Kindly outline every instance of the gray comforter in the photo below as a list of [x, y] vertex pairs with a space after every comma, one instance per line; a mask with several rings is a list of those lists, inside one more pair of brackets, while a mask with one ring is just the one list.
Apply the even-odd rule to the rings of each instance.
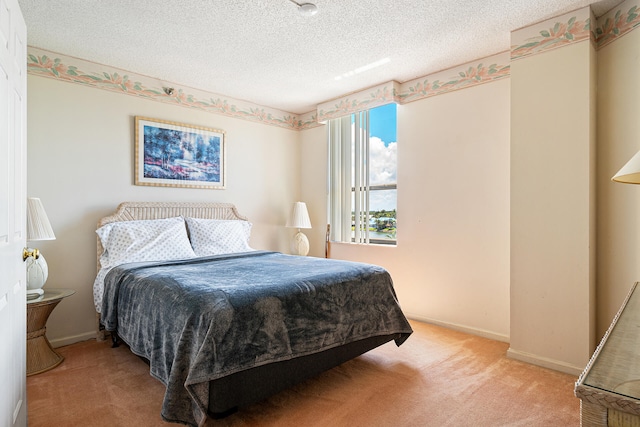
[[274, 252], [257, 251], [248, 253], [157, 263], [132, 263], [113, 268], [106, 277], [102, 311], [102, 322], [107, 330], [116, 331], [121, 339], [128, 344], [133, 352], [149, 360], [151, 374], [167, 386], [162, 409], [163, 419], [200, 426], [205, 421], [209, 399], [208, 381], [257, 366], [307, 355], [369, 337], [399, 333], [398, 346], [413, 332], [397, 302], [391, 279], [387, 271], [378, 266], [344, 261], [286, 255]]

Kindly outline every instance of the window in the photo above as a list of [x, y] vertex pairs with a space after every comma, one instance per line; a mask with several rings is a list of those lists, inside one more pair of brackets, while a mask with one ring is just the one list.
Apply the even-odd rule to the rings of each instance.
[[361, 243], [396, 244], [397, 186], [396, 178], [397, 162], [396, 117], [396, 104], [388, 104], [329, 121], [328, 126], [329, 154], [329, 204], [330, 240], [335, 241]]

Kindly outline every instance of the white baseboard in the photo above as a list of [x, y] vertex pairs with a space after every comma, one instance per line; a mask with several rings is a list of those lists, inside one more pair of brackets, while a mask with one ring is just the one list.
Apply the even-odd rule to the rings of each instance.
[[509, 343], [509, 336], [481, 329], [466, 326], [453, 323], [440, 321], [409, 313], [405, 315], [410, 319], [439, 326], [458, 331], [502, 342]]
[[[579, 376], [582, 372], [584, 367], [573, 366], [564, 362], [539, 356], [534, 354], [527, 353], [509, 348], [507, 351], [507, 357], [513, 359], [576, 376]], [[498, 341], [509, 343], [510, 341], [508, 336], [480, 329], [469, 327], [462, 325], [432, 319], [410, 313], [406, 313], [407, 317], [414, 320], [435, 325], [462, 332], [471, 334]]]
[[543, 357], [509, 348], [507, 352], [507, 357], [513, 359], [521, 361], [565, 373], [578, 377], [582, 372], [584, 368], [575, 366], [556, 360]]
[[72, 336], [65, 337], [54, 339], [49, 340], [53, 348], [56, 348], [84, 341], [91, 339], [96, 339], [96, 331], [92, 331]]

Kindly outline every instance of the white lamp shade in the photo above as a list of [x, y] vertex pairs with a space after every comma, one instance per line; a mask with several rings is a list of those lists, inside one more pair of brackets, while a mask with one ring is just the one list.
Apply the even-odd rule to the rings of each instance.
[[27, 240], [31, 241], [44, 240], [53, 240], [56, 238], [43, 206], [39, 198], [27, 198]]
[[640, 184], [640, 151], [634, 155], [612, 178], [613, 181], [623, 183]]
[[311, 224], [309, 216], [305, 202], [295, 202], [292, 209], [291, 213], [286, 224], [286, 227], [305, 229], [311, 228]]

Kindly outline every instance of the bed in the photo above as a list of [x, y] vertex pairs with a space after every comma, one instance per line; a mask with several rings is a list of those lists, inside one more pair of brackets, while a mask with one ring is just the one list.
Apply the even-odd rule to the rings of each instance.
[[148, 360], [151, 375], [167, 386], [161, 413], [164, 420], [192, 425], [203, 425], [208, 417], [220, 418], [336, 366], [390, 341], [400, 345], [413, 333], [398, 304], [389, 273], [380, 266], [321, 258], [295, 256], [253, 249], [249, 244], [251, 224], [229, 203], [179, 203], [127, 202], [119, 205], [116, 212], [99, 221], [97, 232], [98, 273], [94, 285], [94, 301], [97, 313], [98, 340], [108, 332], [127, 344], [132, 352]]

